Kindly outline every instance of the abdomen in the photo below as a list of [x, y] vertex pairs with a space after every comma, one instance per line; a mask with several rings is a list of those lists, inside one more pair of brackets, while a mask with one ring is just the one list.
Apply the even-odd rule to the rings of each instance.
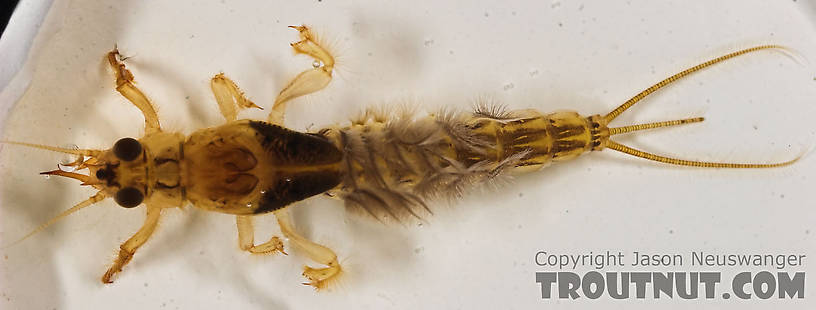
[[554, 161], [571, 159], [592, 148], [592, 123], [574, 112], [559, 112], [546, 115], [530, 110], [506, 113], [447, 113], [416, 119], [406, 116], [391, 118], [382, 115], [368, 116], [346, 127], [325, 129], [321, 131], [343, 152], [342, 178], [336, 194], [344, 199], [348, 208], [380, 219], [395, 219], [399, 221], [426, 216], [432, 212], [425, 202], [429, 199], [458, 197], [469, 187], [499, 177], [510, 171], [527, 171], [539, 169]]

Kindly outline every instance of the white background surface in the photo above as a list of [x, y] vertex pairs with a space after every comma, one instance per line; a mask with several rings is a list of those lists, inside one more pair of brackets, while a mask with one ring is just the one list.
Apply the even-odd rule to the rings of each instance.
[[[142, 135], [143, 120], [139, 112], [113, 90], [113, 80], [101, 58], [117, 43], [141, 87], [158, 108], [163, 128], [185, 132], [223, 122], [208, 87], [209, 77], [223, 70], [257, 103], [267, 108], [286, 81], [312, 64], [308, 58], [293, 56], [288, 46], [298, 35], [286, 25], [312, 24], [340, 54], [337, 76], [327, 90], [290, 104], [286, 125], [297, 130], [343, 122], [367, 106], [410, 102], [432, 111], [442, 106], [469, 109], [474, 98], [487, 95], [513, 108], [570, 109], [585, 114], [604, 114], [644, 88], [687, 67], [737, 49], [764, 43], [784, 43], [799, 52], [793, 58], [774, 50], [744, 56], [683, 80], [651, 97], [616, 120], [618, 125], [705, 115], [707, 122], [618, 139], [637, 148], [693, 159], [761, 162], [787, 160], [816, 144], [813, 116], [815, 112], [816, 5], [811, 1], [542, 1], [538, 2], [316, 1], [137, 1], [59, 1], [52, 6], [23, 70], [33, 78], [21, 97], [9, 89], [3, 90], [3, 139], [107, 149], [120, 137]], [[769, 170], [711, 170], [666, 166], [606, 151], [515, 179], [512, 184], [473, 193], [448, 207], [444, 202], [435, 203], [438, 215], [422, 226], [386, 226], [344, 213], [340, 202], [316, 197], [293, 207], [298, 227], [306, 236], [335, 248], [348, 270], [340, 288], [319, 294], [300, 284], [300, 265], [311, 262], [301, 255], [252, 257], [238, 250], [233, 217], [188, 208], [167, 213], [155, 235], [111, 286], [98, 282], [122, 242], [141, 225], [144, 209], [126, 210], [109, 201], [86, 209], [18, 245], [0, 250], [0, 309], [160, 308], [315, 309], [319, 307], [368, 309], [545, 308], [678, 308], [705, 306], [732, 309], [779, 307], [805, 309], [815, 305], [816, 209], [812, 193], [816, 160], [812, 154], [791, 167]], [[534, 272], [553, 270], [534, 265], [536, 251], [571, 254], [607, 251], [673, 253], [704, 251], [719, 254], [741, 253], [806, 254], [805, 267], [787, 270], [808, 272], [805, 300], [610, 300], [542, 300]], [[9, 243], [92, 193], [71, 180], [39, 177], [38, 172], [53, 169], [63, 155], [13, 146], [1, 146], [0, 246]], [[270, 214], [256, 239], [279, 233]], [[734, 273], [760, 269], [710, 268], [701, 270], [722, 271], [726, 284]], [[698, 267], [680, 266], [655, 271], [699, 271]], [[242, 116], [265, 119], [264, 112], [247, 112]], [[11, 82], [26, 85], [24, 74]]]

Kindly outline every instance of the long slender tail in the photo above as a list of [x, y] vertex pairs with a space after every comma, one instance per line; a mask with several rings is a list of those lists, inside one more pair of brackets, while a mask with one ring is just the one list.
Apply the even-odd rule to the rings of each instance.
[[[601, 118], [601, 122], [608, 124], [628, 109], [649, 95], [664, 87], [678, 80], [710, 66], [738, 56], [766, 49], [787, 49], [779, 45], [761, 45], [733, 52], [710, 60], [687, 69], [669, 77], [649, 87], [628, 100]], [[616, 151], [653, 161], [676, 165], [712, 168], [771, 168], [789, 165], [797, 161], [801, 155], [789, 161], [774, 163], [734, 163], [714, 162], [694, 161], [667, 157], [635, 149], [611, 140], [604, 141], [605, 146]], [[608, 130], [609, 136], [650, 129], [702, 122], [702, 117], [677, 120], [610, 128]]]

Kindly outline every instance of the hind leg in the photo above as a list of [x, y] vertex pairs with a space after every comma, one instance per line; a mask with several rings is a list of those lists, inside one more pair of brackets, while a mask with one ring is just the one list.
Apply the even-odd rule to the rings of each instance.
[[291, 44], [296, 54], [304, 54], [314, 58], [313, 68], [302, 72], [290, 81], [281, 91], [276, 99], [272, 110], [268, 118], [269, 123], [279, 125], [283, 125], [286, 103], [292, 99], [318, 91], [326, 87], [332, 79], [332, 73], [335, 63], [334, 58], [325, 48], [318, 44], [314, 32], [306, 26], [291, 26], [289, 27], [299, 31], [301, 41]]
[[318, 290], [327, 288], [333, 281], [337, 280], [342, 273], [341, 267], [337, 259], [337, 255], [329, 248], [313, 242], [299, 235], [294, 229], [288, 210], [284, 208], [274, 212], [284, 236], [288, 237], [291, 244], [292, 244], [300, 250], [306, 253], [309, 258], [328, 267], [322, 268], [313, 268], [305, 265], [303, 275], [310, 281], [304, 284], [312, 286]]

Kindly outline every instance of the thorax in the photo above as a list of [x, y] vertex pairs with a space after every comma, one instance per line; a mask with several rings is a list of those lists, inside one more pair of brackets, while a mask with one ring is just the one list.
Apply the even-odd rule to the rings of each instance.
[[318, 135], [302, 133], [262, 122], [242, 120], [198, 131], [189, 136], [184, 145], [184, 169], [182, 176], [187, 199], [197, 207], [213, 211], [234, 214], [253, 214], [269, 212], [286, 206], [292, 203], [324, 192], [339, 184], [342, 153], [324, 138]]

